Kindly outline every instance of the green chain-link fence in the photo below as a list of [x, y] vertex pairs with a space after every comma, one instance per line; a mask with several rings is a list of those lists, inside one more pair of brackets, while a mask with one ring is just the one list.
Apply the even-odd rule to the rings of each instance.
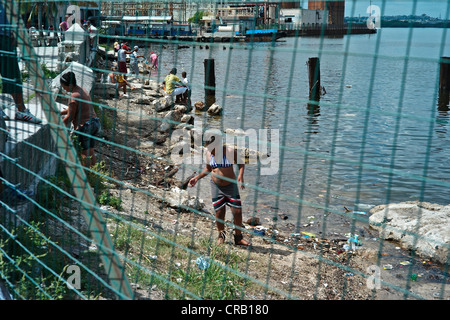
[[1, 1], [1, 144], [0, 293], [3, 299], [192, 299], [225, 300], [344, 299], [448, 299], [449, 232], [450, 226], [448, 147], [450, 50], [448, 28], [450, 5], [445, 1], [125, 1], [23, 1]]

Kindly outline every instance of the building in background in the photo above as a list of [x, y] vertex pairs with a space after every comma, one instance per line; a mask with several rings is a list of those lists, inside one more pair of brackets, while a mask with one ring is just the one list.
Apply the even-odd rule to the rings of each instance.
[[326, 0], [328, 1], [308, 0], [308, 9], [315, 10], [324, 10], [328, 12], [328, 24], [332, 26], [344, 26], [345, 6], [345, 0]]
[[280, 9], [280, 25], [283, 25], [285, 30], [294, 30], [302, 28], [319, 27], [325, 24], [326, 25], [328, 24], [327, 13], [325, 10], [313, 9], [305, 9], [299, 8], [297, 9]]

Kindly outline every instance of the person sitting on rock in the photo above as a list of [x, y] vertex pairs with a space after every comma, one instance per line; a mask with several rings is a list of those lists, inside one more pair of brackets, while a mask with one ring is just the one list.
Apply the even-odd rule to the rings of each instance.
[[169, 74], [165, 77], [164, 81], [165, 85], [164, 89], [167, 94], [176, 97], [176, 99], [175, 103], [180, 103], [183, 95], [187, 90], [188, 88], [182, 83], [180, 77], [176, 76], [177, 70], [176, 68], [173, 68]]

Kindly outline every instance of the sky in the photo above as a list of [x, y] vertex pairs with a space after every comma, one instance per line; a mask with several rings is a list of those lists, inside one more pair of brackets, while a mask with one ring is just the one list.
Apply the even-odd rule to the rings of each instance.
[[[390, 16], [391, 15], [407, 15], [414, 14], [413, 9], [414, 2], [417, 2], [417, 7], [415, 11], [415, 15], [421, 15], [425, 13], [429, 16], [445, 19], [445, 18], [450, 19], [450, 16], [447, 16], [447, 12], [448, 0], [372, 0], [372, 5], [377, 5], [382, 10], [383, 5], [385, 6], [382, 15]], [[364, 16], [368, 16], [367, 9], [370, 3], [370, 0], [345, 0], [345, 16], [351, 16], [358, 17], [359, 15]], [[303, 7], [307, 9], [307, 0], [303, 0]], [[353, 6], [354, 8], [354, 14], [352, 14]]]

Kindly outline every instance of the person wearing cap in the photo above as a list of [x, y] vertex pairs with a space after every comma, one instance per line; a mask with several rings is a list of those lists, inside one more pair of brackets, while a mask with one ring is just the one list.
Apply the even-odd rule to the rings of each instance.
[[124, 78], [127, 79], [127, 77], [126, 75], [128, 72], [126, 60], [126, 55], [132, 53], [132, 51], [128, 51], [128, 48], [126, 44], [123, 44], [121, 48], [118, 51], [118, 66], [119, 72], [123, 73], [124, 74]]
[[170, 73], [166, 76], [164, 80], [165, 86], [165, 90], [167, 94], [177, 97], [177, 102], [181, 96], [186, 92], [187, 88], [181, 81], [181, 80], [177, 75], [176, 77], [177, 69], [173, 68]]
[[158, 55], [156, 53], [152, 52], [151, 51], [150, 58], [152, 62], [152, 67], [153, 69], [157, 69], [158, 67]]
[[130, 55], [130, 66], [132, 74], [134, 74], [137, 76], [139, 76], [139, 69], [138, 62], [138, 58], [142, 58], [145, 56], [141, 55], [138, 55], [139, 46], [135, 46], [134, 49]]

